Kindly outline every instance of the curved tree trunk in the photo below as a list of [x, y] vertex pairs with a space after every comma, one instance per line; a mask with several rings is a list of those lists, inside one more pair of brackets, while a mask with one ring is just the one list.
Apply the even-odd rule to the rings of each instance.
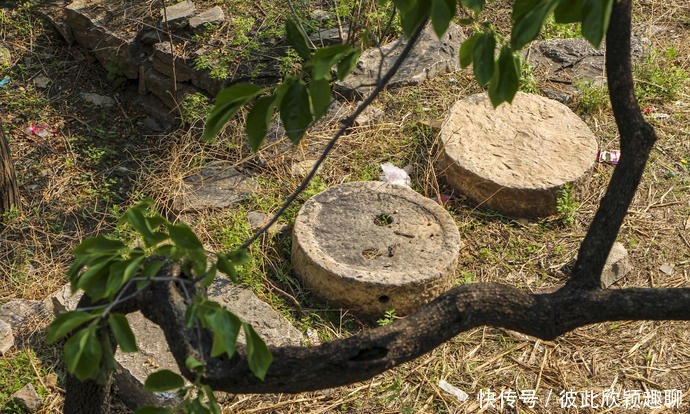
[[17, 207], [19, 204], [19, 196], [13, 162], [12, 161], [8, 143], [2, 122], [0, 120], [0, 214], [10, 210], [13, 207]]

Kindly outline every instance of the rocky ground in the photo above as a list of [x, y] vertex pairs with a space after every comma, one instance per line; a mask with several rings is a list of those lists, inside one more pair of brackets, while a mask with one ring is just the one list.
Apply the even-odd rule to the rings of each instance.
[[[210, 249], [226, 250], [238, 245], [273, 212], [298, 183], [354, 103], [346, 100], [334, 105], [325, 122], [308, 131], [304, 145], [293, 147], [285, 141], [278, 124], [262, 152], [250, 154], [238, 119], [213, 143], [198, 142], [211, 93], [226, 81], [213, 81], [212, 70], [222, 68], [222, 77], [270, 82], [292, 65], [278, 40], [286, 4], [222, 2], [223, 19], [193, 28], [191, 19], [216, 6], [215, 2], [195, 1], [195, 12], [175, 26], [173, 10], [165, 27], [157, 2], [116, 1], [103, 7], [81, 0], [65, 9], [61, 3], [4, 3], [0, 9], [0, 113], [15, 161], [22, 200], [21, 209], [4, 214], [0, 231], [0, 316], [15, 328], [13, 345], [0, 356], [0, 406], [3, 412], [60, 412], [63, 370], [57, 348], [44, 345], [42, 330], [57, 302], [49, 297], [64, 286], [73, 248], [84, 237], [118, 230], [117, 217], [136, 200], [150, 196], [167, 216], [187, 220]], [[315, 298], [292, 274], [289, 233], [299, 206], [310, 196], [341, 182], [378, 179], [382, 162], [411, 167], [412, 188], [425, 196], [442, 202], [457, 224], [464, 247], [459, 254], [454, 283], [502, 282], [534, 291], [561, 284], [563, 267], [572, 261], [613, 168], [608, 162], [597, 163], [561, 200], [557, 214], [536, 220], [514, 219], [477, 206], [437, 176], [438, 126], [455, 101], [479, 91], [468, 72], [444, 63], [434, 79], [423, 78], [387, 92], [339, 145], [304, 194], [271, 234], [252, 247], [252, 261], [243, 269], [242, 284], [289, 321], [309, 345], [368, 329], [368, 325], [344, 309]], [[224, 396], [225, 412], [500, 412], [484, 406], [490, 397], [520, 398], [519, 412], [566, 412], [558, 398], [571, 391], [578, 401], [567, 412], [601, 412], [584, 404], [583, 396], [618, 390], [620, 405], [611, 412], [686, 412], [689, 402], [688, 328], [685, 322], [617, 322], [584, 327], [551, 342], [489, 327], [464, 333], [428, 355], [363, 383], [300, 395]], [[640, 103], [660, 137], [619, 238], [628, 271], [612, 278], [613, 287], [687, 287], [690, 252], [690, 83], [690, 10], [684, 1], [635, 1], [636, 74]], [[601, 150], [618, 150], [615, 127], [601, 82], [602, 52], [569, 38], [576, 29], [548, 25], [541, 41], [527, 51], [523, 90], [563, 101], [588, 124]], [[330, 9], [314, 2], [310, 10], [297, 7], [315, 41], [346, 31], [349, 25], [321, 13]], [[503, 31], [509, 22], [505, 1], [492, 2], [488, 17]], [[664, 408], [663, 396], [673, 397], [675, 389], [684, 399], [679, 408]], [[15, 402], [11, 395], [20, 390], [31, 397], [31, 385], [41, 401]], [[210, 187], [243, 189], [237, 197], [202, 191]], [[458, 399], [449, 383], [470, 395], [464, 402]], [[348, 10], [376, 20], [371, 10]], [[538, 400], [530, 407], [529, 390], [534, 390]], [[106, 30], [82, 30], [95, 22]], [[623, 407], [637, 397], [640, 407]], [[654, 397], [661, 395], [661, 406], [654, 408]], [[380, 324], [396, 318], [388, 313]]]

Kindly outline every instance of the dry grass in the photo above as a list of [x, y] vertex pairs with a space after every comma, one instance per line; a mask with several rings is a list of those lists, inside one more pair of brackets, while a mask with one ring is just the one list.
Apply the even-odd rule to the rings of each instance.
[[[346, 103], [308, 133], [305, 146], [293, 147], [283, 140], [271, 140], [258, 155], [249, 154], [240, 128], [231, 128], [212, 145], [199, 144], [199, 124], [162, 136], [141, 137], [140, 117], [122, 105], [109, 117], [78, 103], [78, 91], [85, 90], [114, 95], [119, 92], [103, 81], [106, 73], [77, 50], [65, 47], [25, 10], [4, 10], [0, 38], [21, 68], [0, 71], [12, 74], [13, 84], [0, 90], [3, 122], [10, 129], [23, 200], [22, 211], [5, 217], [0, 236], [0, 304], [12, 298], [40, 299], [64, 283], [71, 250], [83, 237], [113, 229], [117, 213], [142, 196], [152, 197], [171, 216], [170, 201], [185, 192], [183, 179], [211, 160], [229, 160], [257, 179], [261, 187], [253, 197], [232, 211], [184, 215], [207, 245], [216, 249], [229, 249], [249, 234], [245, 213], [254, 209], [272, 213], [301, 179], [292, 166], [303, 160], [315, 159], [338, 125], [338, 117], [354, 108]], [[690, 333], [687, 322], [626, 322], [599, 324], [581, 328], [551, 342], [488, 327], [467, 331], [425, 356], [365, 382], [317, 392], [294, 395], [239, 395], [226, 397], [224, 413], [352, 413], [515, 412], [478, 406], [478, 391], [536, 390], [539, 401], [533, 409], [521, 404], [517, 412], [534, 413], [557, 412], [687, 412], [690, 401]], [[445, 185], [434, 172], [436, 136], [432, 127], [456, 99], [478, 91], [467, 71], [442, 76], [419, 87], [388, 91], [376, 104], [386, 115], [371, 125], [357, 127], [339, 143], [307, 194], [340, 182], [376, 178], [381, 162], [413, 166], [413, 187], [430, 198], [451, 195], [449, 206], [465, 243], [457, 270], [458, 283], [505, 282], [531, 291], [563, 283], [561, 269], [573, 259], [613, 168], [599, 163], [591, 175], [573, 190], [578, 203], [574, 223], [565, 227], [556, 216], [537, 222], [516, 221], [476, 208]], [[687, 287], [690, 283], [690, 84], [685, 79], [673, 100], [654, 95], [641, 104], [654, 106], [653, 114], [670, 114], [668, 118], [652, 120], [660, 138], [618, 240], [629, 250], [633, 271], [614, 287]], [[323, 340], [349, 335], [367, 327], [347, 312], [312, 298], [290, 274], [289, 237], [281, 233], [264, 239], [253, 248], [254, 259], [244, 281], [304, 330], [316, 330]], [[648, 0], [635, 2], [636, 26], [663, 58], [660, 72], [672, 65], [690, 72], [690, 7], [681, 0], [662, 2]], [[557, 400], [560, 391], [601, 391], [612, 388], [620, 391], [680, 389], [684, 395], [683, 409], [667, 410], [580, 407], [561, 409]], [[616, 148], [616, 129], [609, 109], [584, 116], [604, 148]], [[34, 382], [38, 384], [46, 371], [60, 371], [53, 349], [42, 350]], [[55, 127], [56, 133], [44, 139], [22, 133], [28, 123], [40, 121]], [[469, 393], [470, 399], [461, 403], [437, 385], [442, 379]], [[45, 413], [60, 409], [60, 389], [47, 388]], [[43, 73], [55, 81], [47, 91], [34, 87], [31, 80]], [[492, 16], [506, 17], [501, 2], [495, 2]], [[672, 275], [663, 274], [659, 267], [668, 263], [675, 265]], [[297, 206], [282, 221], [289, 225]], [[674, 47], [674, 57], [661, 53]], [[543, 405], [551, 392], [550, 405]]]

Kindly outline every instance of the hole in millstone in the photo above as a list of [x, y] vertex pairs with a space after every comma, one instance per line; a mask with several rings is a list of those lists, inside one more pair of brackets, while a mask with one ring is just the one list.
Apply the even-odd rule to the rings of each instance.
[[393, 223], [393, 218], [390, 214], [384, 213], [377, 215], [374, 219], [374, 223], [379, 226], [384, 226], [389, 225]]
[[390, 299], [387, 295], [383, 295], [379, 297], [378, 300], [380, 303], [385, 304], [389, 302], [390, 300]]

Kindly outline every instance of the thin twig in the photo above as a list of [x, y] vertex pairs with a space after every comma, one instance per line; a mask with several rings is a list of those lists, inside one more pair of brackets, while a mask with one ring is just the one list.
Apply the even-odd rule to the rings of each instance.
[[376, 87], [371, 93], [368, 98], [359, 105], [352, 115], [343, 119], [341, 127], [329, 142], [307, 176], [303, 180], [294, 192], [288, 196], [286, 200], [268, 223], [261, 228], [250, 238], [241, 245], [239, 249], [246, 249], [254, 242], [274, 224], [275, 224], [282, 215], [297, 197], [303, 192], [341, 136], [345, 134], [352, 126], [355, 120], [375, 99], [388, 83], [395, 74], [411, 51], [420, 36], [429, 18], [425, 18], [410, 38], [407, 44], [392, 66], [381, 79]]

